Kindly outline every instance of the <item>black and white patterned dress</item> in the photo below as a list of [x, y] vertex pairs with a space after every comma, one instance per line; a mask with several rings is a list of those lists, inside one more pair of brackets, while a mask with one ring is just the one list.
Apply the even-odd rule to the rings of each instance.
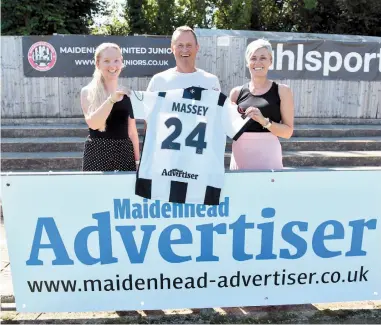
[[134, 156], [134, 150], [133, 145], [128, 135], [128, 117], [134, 118], [131, 102], [128, 96], [124, 96], [122, 100], [114, 104], [111, 112], [106, 121], [106, 130], [103, 132], [89, 128], [89, 135], [85, 142], [82, 169], [84, 171], [136, 171], [136, 166]]

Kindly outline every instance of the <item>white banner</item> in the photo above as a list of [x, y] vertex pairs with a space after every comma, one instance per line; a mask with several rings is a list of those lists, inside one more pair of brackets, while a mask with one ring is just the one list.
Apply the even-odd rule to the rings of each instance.
[[3, 208], [17, 310], [28, 312], [61, 312], [222, 307], [314, 303], [367, 300], [377, 300], [381, 291], [380, 227], [381, 207], [381, 171], [286, 171], [278, 172], [226, 173], [221, 205], [213, 207], [201, 205], [177, 204], [142, 199], [134, 195], [135, 174], [124, 173], [106, 174], [58, 174], [2, 175]]

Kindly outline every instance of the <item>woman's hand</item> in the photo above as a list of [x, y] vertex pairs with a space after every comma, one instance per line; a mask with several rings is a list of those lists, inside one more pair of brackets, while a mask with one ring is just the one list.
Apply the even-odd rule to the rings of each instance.
[[262, 125], [263, 126], [267, 124], [267, 120], [264, 117], [258, 107], [250, 107], [246, 109], [245, 114], [247, 116], [251, 118]]
[[130, 95], [130, 91], [126, 89], [119, 89], [112, 93], [111, 93], [109, 97], [110, 101], [114, 103], [117, 102], [121, 101], [125, 95], [129, 96]]

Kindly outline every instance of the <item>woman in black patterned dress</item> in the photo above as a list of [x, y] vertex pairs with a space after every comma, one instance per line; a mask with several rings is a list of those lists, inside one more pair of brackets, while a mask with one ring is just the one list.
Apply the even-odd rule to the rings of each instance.
[[96, 65], [92, 81], [85, 87], [81, 91], [81, 104], [85, 119], [89, 127], [89, 135], [86, 140], [84, 149], [82, 171], [136, 171], [140, 159], [138, 134], [131, 104], [127, 91], [122, 89], [118, 84], [118, 80], [123, 64], [120, 47], [113, 43], [103, 43], [95, 50], [95, 59]]

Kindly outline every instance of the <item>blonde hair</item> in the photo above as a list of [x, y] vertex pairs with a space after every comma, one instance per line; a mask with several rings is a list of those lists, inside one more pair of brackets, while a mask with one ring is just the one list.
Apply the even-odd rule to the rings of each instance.
[[258, 39], [254, 41], [253, 41], [247, 46], [245, 56], [245, 58], [248, 65], [251, 57], [258, 49], [263, 48], [267, 49], [272, 59], [272, 47], [270, 43], [270, 42], [265, 39]]
[[[91, 82], [87, 85], [87, 99], [89, 102], [88, 114], [90, 114], [96, 110], [107, 98], [107, 95], [104, 82], [104, 79], [100, 70], [98, 69], [97, 64], [100, 58], [101, 53], [105, 50], [109, 48], [113, 48], [117, 49], [122, 56], [120, 47], [114, 43], [102, 43], [96, 48], [94, 56], [95, 62], [95, 68]], [[106, 125], [98, 130], [101, 131], [105, 131]]]
[[197, 37], [194, 31], [191, 27], [187, 26], [181, 26], [177, 28], [175, 28], [177, 29], [173, 32], [171, 40], [171, 44], [173, 44], [177, 37], [181, 32], [191, 32], [193, 35], [195, 39], [196, 43], [197, 46], [198, 44], [198, 42]]

